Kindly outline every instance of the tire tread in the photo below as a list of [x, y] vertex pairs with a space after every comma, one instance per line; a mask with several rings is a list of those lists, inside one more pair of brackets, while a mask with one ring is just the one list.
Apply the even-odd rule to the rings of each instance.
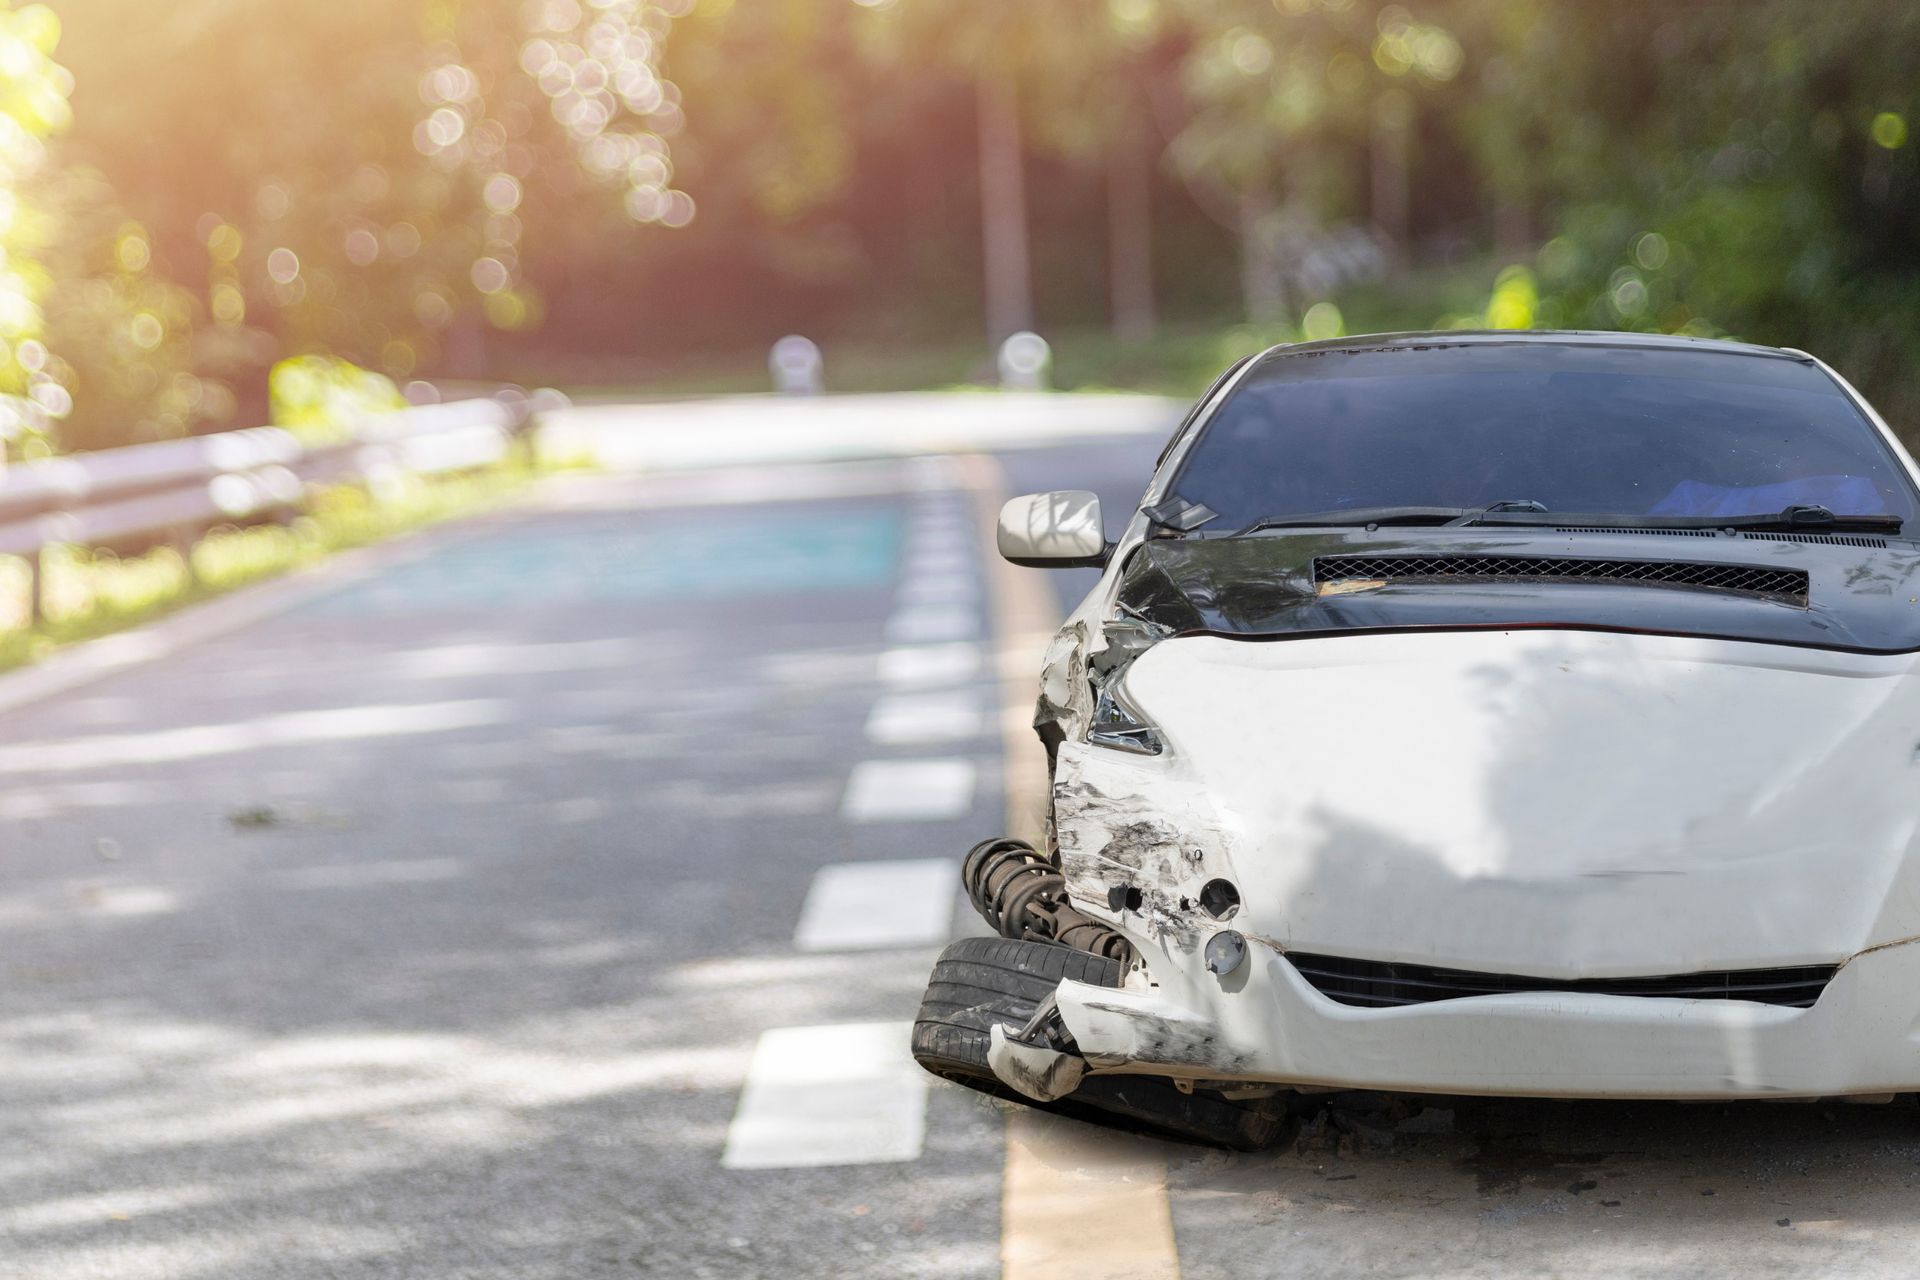
[[936, 962], [912, 1034], [912, 1052], [923, 1067], [939, 1077], [991, 1095], [1098, 1124], [1247, 1151], [1272, 1144], [1286, 1129], [1284, 1111], [1232, 1102], [1205, 1091], [1182, 1093], [1166, 1078], [1138, 1075], [1090, 1076], [1069, 1096], [1051, 1103], [1037, 1103], [1009, 1089], [993, 1075], [986, 1059], [992, 1025], [1022, 1028], [1042, 1000], [1064, 979], [1118, 988], [1125, 973], [1119, 962], [1056, 944], [1013, 939], [969, 937], [954, 941]]

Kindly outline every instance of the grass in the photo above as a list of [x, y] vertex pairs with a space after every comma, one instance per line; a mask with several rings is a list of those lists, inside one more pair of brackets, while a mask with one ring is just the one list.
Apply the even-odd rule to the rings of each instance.
[[537, 472], [528, 464], [512, 463], [486, 470], [435, 478], [414, 477], [378, 496], [352, 486], [317, 490], [304, 511], [288, 523], [214, 529], [184, 550], [166, 546], [128, 557], [70, 547], [50, 547], [43, 558], [42, 619], [32, 620], [30, 570], [24, 560], [0, 556], [0, 671], [33, 663], [59, 647], [136, 626], [203, 599], [314, 564], [335, 553], [438, 522], [491, 509], [525, 485]]

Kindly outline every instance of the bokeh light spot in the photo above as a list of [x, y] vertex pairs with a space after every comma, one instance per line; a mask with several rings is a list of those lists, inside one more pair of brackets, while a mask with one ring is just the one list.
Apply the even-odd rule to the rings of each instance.
[[122, 233], [115, 245], [116, 259], [124, 270], [136, 273], [145, 269], [151, 260], [151, 247], [146, 238], [136, 227]]
[[231, 263], [237, 260], [243, 246], [243, 238], [238, 228], [223, 222], [216, 225], [208, 235], [207, 245], [210, 256], [218, 263]]
[[378, 258], [380, 251], [380, 239], [372, 231], [365, 228], [357, 228], [349, 233], [345, 239], [343, 249], [348, 260], [355, 265], [363, 267], [370, 265]]
[[1340, 337], [1344, 332], [1344, 319], [1337, 305], [1330, 301], [1321, 301], [1308, 308], [1302, 320], [1302, 335], [1306, 340], [1316, 341]]
[[510, 213], [519, 206], [522, 198], [522, 190], [519, 182], [509, 174], [497, 173], [488, 179], [483, 188], [483, 198], [488, 208], [500, 213]]
[[216, 321], [225, 324], [237, 324], [245, 319], [246, 307], [244, 296], [240, 289], [231, 284], [224, 283], [214, 287], [211, 293], [210, 308]]
[[483, 294], [495, 294], [507, 288], [511, 281], [511, 275], [504, 263], [495, 257], [484, 257], [473, 263], [470, 274], [473, 285]]

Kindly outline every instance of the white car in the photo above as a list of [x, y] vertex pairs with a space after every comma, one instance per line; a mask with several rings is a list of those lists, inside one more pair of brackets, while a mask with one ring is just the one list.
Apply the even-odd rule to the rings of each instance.
[[1920, 474], [1884, 421], [1832, 370], [1804, 353], [1723, 342], [1607, 333], [1444, 333], [1368, 337], [1277, 347], [1228, 371], [1174, 437], [1118, 543], [1106, 544], [1094, 495], [1069, 491], [1014, 499], [1000, 517], [1000, 550], [1017, 564], [1105, 566], [1047, 654], [1037, 726], [1052, 759], [1050, 847], [991, 840], [967, 859], [968, 889], [1004, 938], [962, 940], [939, 961], [914, 1036], [916, 1056], [941, 1076], [1062, 1111], [1246, 1147], [1272, 1139], [1299, 1096], [1338, 1088], [1443, 1094], [1711, 1099], [1882, 1095], [1920, 1089]]

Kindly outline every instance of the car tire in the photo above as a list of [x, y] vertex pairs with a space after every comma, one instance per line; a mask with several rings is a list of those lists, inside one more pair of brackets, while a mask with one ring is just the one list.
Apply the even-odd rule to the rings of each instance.
[[1001, 1083], [988, 1066], [990, 1027], [997, 1023], [1012, 1031], [1023, 1028], [1040, 1002], [1064, 979], [1118, 988], [1124, 972], [1119, 962], [1051, 943], [971, 936], [952, 943], [936, 963], [912, 1031], [912, 1053], [924, 1068], [938, 1077], [993, 1096], [1104, 1126], [1239, 1150], [1256, 1150], [1273, 1144], [1291, 1130], [1284, 1104], [1269, 1099], [1248, 1103], [1231, 1101], [1209, 1091], [1180, 1092], [1167, 1078], [1136, 1075], [1088, 1076], [1074, 1092], [1054, 1102], [1039, 1103]]

